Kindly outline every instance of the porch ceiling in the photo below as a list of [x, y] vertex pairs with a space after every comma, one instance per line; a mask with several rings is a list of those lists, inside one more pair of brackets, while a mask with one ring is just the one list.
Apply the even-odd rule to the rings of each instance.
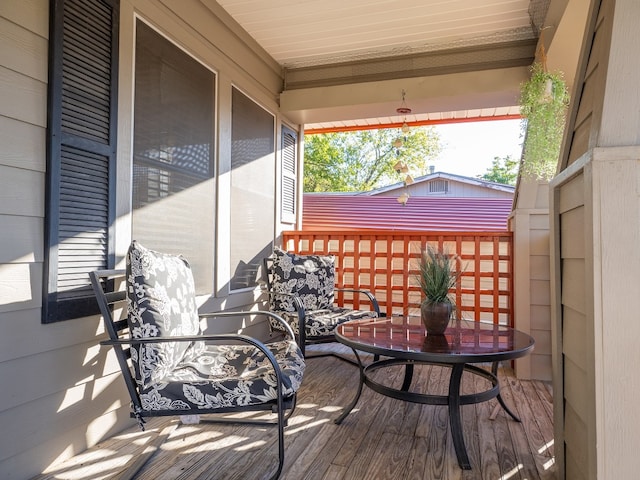
[[281, 108], [292, 120], [305, 125], [306, 129], [383, 124], [402, 122], [405, 118], [396, 114], [404, 89], [407, 105], [413, 110], [407, 118], [409, 122], [442, 121], [518, 114], [517, 101], [519, 84], [527, 75], [534, 57], [539, 33], [545, 22], [551, 0], [326, 0], [270, 1], [258, 0], [217, 0], [218, 4], [283, 67], [285, 83], [281, 98]]

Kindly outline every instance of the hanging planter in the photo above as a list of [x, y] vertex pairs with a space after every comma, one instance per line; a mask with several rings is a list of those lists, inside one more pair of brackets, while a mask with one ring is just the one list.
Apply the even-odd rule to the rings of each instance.
[[555, 73], [547, 72], [542, 63], [536, 62], [531, 66], [531, 76], [529, 80], [521, 85], [520, 112], [523, 118], [522, 127], [524, 136], [523, 157], [521, 168], [521, 175], [526, 178], [541, 180], [550, 180], [555, 174], [565, 127], [567, 109], [569, 102], [569, 93], [561, 73]]

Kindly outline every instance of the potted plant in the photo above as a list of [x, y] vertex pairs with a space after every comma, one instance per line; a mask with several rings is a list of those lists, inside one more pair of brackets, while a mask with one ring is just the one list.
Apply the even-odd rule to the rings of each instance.
[[448, 325], [455, 306], [449, 292], [456, 284], [462, 272], [457, 266], [457, 259], [442, 248], [437, 249], [428, 244], [421, 251], [417, 279], [421, 290], [425, 297], [421, 304], [421, 315], [427, 334], [440, 335], [444, 333]]
[[520, 107], [520, 112], [523, 118], [522, 129], [524, 134], [523, 155], [520, 172], [523, 177], [541, 180], [549, 180], [555, 174], [566, 121], [566, 114], [569, 103], [569, 95], [567, 87], [560, 72], [548, 72], [543, 63], [537, 62], [531, 66], [531, 76], [529, 80], [521, 84]]

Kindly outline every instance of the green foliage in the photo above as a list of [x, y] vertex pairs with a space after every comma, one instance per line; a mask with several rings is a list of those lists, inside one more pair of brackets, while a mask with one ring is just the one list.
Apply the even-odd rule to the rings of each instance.
[[518, 174], [519, 161], [509, 156], [503, 158], [495, 157], [490, 168], [479, 178], [494, 182], [509, 185], [515, 185], [517, 180]]
[[443, 249], [437, 249], [427, 244], [426, 248], [422, 248], [419, 264], [419, 270], [417, 277], [420, 287], [426, 298], [425, 301], [432, 303], [453, 303], [449, 295], [449, 290], [455, 287], [456, 283], [462, 272], [456, 268], [456, 258]]
[[569, 93], [561, 74], [545, 72], [541, 63], [534, 63], [531, 68], [531, 78], [521, 85], [520, 112], [523, 117], [522, 129], [525, 136], [523, 150], [523, 161], [521, 169], [521, 173], [524, 177], [547, 180], [551, 179], [555, 173], [559, 156], [565, 125], [567, 108], [569, 103]]
[[[439, 136], [432, 127], [417, 127], [411, 129], [406, 135], [395, 129], [369, 130], [311, 135], [305, 136], [304, 166], [304, 192], [335, 192], [364, 191], [400, 181], [393, 167], [399, 159], [404, 162], [412, 173], [418, 175], [424, 174], [430, 161], [438, 155], [441, 149]], [[399, 137], [403, 139], [403, 146], [397, 150], [392, 144]]]

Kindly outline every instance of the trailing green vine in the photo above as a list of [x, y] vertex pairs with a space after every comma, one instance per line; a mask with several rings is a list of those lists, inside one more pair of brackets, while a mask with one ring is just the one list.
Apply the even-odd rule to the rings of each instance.
[[545, 180], [550, 180], [555, 174], [565, 127], [567, 108], [569, 104], [569, 93], [561, 73], [555, 73], [547, 72], [541, 63], [535, 62], [531, 68], [531, 76], [529, 80], [521, 84], [520, 111], [523, 118], [522, 127], [524, 136], [523, 157], [521, 168], [521, 175], [526, 178]]

